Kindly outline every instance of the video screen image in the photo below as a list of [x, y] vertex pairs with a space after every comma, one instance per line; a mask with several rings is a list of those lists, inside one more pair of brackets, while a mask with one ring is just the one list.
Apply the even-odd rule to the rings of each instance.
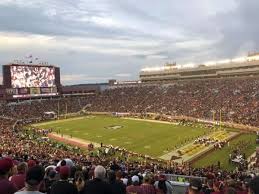
[[13, 88], [18, 88], [37, 87], [51, 87], [55, 86], [55, 68], [53, 67], [30, 66], [12, 66], [10, 67], [11, 75], [11, 83]]

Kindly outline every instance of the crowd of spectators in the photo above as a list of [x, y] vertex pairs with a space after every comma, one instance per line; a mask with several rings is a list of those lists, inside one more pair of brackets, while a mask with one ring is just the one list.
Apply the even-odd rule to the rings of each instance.
[[[65, 160], [62, 160], [60, 166], [49, 166], [44, 169], [44, 166], [39, 161], [31, 160], [25, 162], [14, 160], [9, 157], [4, 157], [0, 159], [0, 192], [4, 194], [25, 194], [32, 193], [38, 194], [42, 193], [53, 194], [78, 194], [130, 194], [134, 193], [139, 194], [172, 194], [175, 186], [171, 182], [167, 180], [165, 175], [161, 174], [157, 174], [151, 171], [147, 172], [135, 171], [130, 173], [123, 171], [119, 166], [114, 170], [111, 165], [108, 169], [101, 165], [94, 165], [89, 169], [84, 166], [76, 166], [72, 165]], [[202, 183], [200, 179], [194, 177], [189, 180], [188, 193], [223, 194], [235, 193], [240, 194], [253, 193], [255, 194], [259, 192], [259, 177], [244, 176], [241, 174], [228, 174], [221, 176], [221, 173], [210, 169], [206, 181]], [[183, 193], [188, 192], [185, 189]]]
[[[46, 131], [28, 130], [21, 125], [29, 120], [33, 122], [44, 119], [44, 112], [53, 111], [60, 115], [78, 112], [85, 108], [89, 111], [112, 112], [124, 112], [139, 113], [152, 112], [180, 116], [188, 116], [199, 118], [220, 120], [222, 114], [222, 120], [254, 126], [259, 126], [259, 105], [259, 78], [250, 78], [245, 80], [239, 79], [180, 82], [164, 84], [141, 85], [126, 87], [116, 87], [106, 90], [99, 94], [80, 97], [60, 98], [45, 100], [30, 101], [19, 103], [0, 104], [0, 193], [7, 194], [12, 193], [24, 194], [29, 193], [72, 194], [76, 193], [89, 194], [119, 193], [156, 194], [167, 194], [172, 193], [174, 185], [168, 181], [164, 174], [188, 175], [195, 178], [189, 181], [188, 192], [194, 194], [202, 192], [206, 194], [241, 193], [259, 193], [259, 178], [241, 171], [226, 172], [217, 166], [212, 166], [204, 168], [192, 168], [187, 164], [156, 162], [129, 160], [127, 156], [123, 159], [117, 155], [107, 156], [92, 154], [81, 149], [54, 142], [44, 137]], [[195, 177], [205, 177], [206, 181], [202, 184], [200, 180]], [[17, 119], [21, 121], [17, 125]]]

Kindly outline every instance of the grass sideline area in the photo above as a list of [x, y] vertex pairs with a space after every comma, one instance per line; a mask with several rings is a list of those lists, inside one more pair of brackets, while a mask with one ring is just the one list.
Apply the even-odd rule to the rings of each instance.
[[254, 134], [241, 134], [241, 135], [234, 139], [230, 141], [230, 146], [228, 147], [227, 145], [222, 148], [223, 149], [218, 149], [209, 154], [195, 162], [193, 165], [195, 167], [205, 167], [214, 164], [216, 166], [219, 160], [221, 164], [221, 167], [224, 169], [230, 170], [234, 170], [236, 166], [230, 163], [229, 162], [228, 157], [229, 159], [229, 154], [232, 152], [233, 146], [237, 144], [238, 142], [243, 141], [248, 143], [248, 147], [241, 151], [245, 153], [246, 157], [248, 157], [253, 153], [255, 152], [256, 144], [256, 135]]
[[55, 131], [59, 131], [63, 134], [94, 142], [110, 145], [122, 147], [135, 152], [148, 155], [154, 157], [158, 157], [175, 148], [175, 146], [183, 145], [185, 141], [195, 138], [208, 132], [208, 128], [197, 128], [186, 126], [162, 123], [150, 122], [138, 120], [132, 120], [108, 116], [94, 116], [90, 115], [90, 116], [61, 120], [52, 121], [33, 125], [42, 128], [51, 128]]

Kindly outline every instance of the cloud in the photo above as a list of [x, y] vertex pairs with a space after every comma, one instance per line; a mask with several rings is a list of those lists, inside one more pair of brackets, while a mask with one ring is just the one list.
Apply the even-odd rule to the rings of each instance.
[[[106, 78], [137, 79], [139, 70], [144, 66], [162, 65], [166, 62], [189, 63], [196, 63], [211, 60], [234, 57], [238, 55], [244, 55], [247, 51], [257, 50], [259, 44], [257, 19], [259, 15], [257, 9], [259, 5], [258, 0], [216, 0], [196, 0], [180, 1], [166, 0], [160, 1], [138, 0], [43, 0], [28, 1], [24, 0], [0, 0], [0, 55], [1, 63], [5, 64], [14, 59], [22, 59], [28, 52], [45, 60], [60, 66], [64, 83], [73, 82], [95, 82]], [[124, 74], [129, 76], [120, 76]]]
[[243, 1], [245, 0], [236, 0], [237, 4], [236, 9], [230, 12], [227, 12], [214, 18], [217, 25], [220, 26], [219, 31], [222, 35], [222, 40], [215, 45], [218, 49], [219, 56], [223, 56], [230, 55], [232, 56], [245, 55], [249, 52], [259, 50], [259, 39], [258, 35], [259, 31], [259, 27], [257, 24], [257, 19], [259, 16], [258, 9], [259, 5], [259, 1], [255, 0]]
[[131, 74], [129, 73], [118, 73], [120, 74], [115, 74], [116, 77], [123, 77], [121, 78], [131, 77]]

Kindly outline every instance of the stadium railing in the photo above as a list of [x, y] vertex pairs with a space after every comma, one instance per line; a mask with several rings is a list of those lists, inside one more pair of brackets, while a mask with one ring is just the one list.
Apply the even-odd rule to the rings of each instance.
[[206, 177], [190, 176], [183, 175], [169, 174], [164, 174], [166, 177], [168, 181], [179, 182], [188, 182], [192, 179], [199, 179], [204, 183], [205, 183], [207, 178]]

